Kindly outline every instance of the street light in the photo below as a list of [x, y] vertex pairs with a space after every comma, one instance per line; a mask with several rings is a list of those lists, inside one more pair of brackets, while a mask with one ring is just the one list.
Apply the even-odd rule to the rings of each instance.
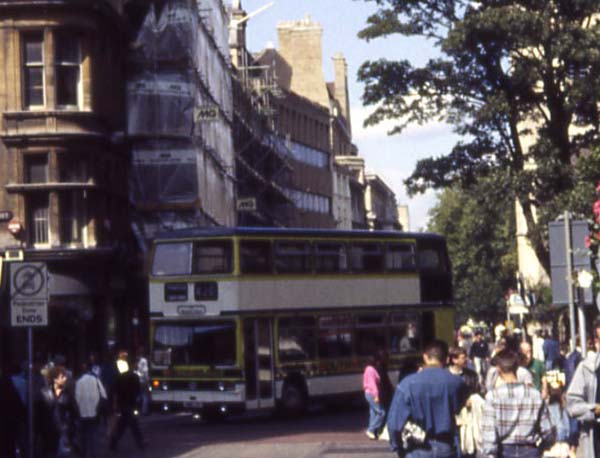
[[578, 272], [577, 277], [577, 282], [579, 287], [584, 288], [589, 288], [592, 284], [594, 276], [588, 271], [584, 269], [583, 269]]

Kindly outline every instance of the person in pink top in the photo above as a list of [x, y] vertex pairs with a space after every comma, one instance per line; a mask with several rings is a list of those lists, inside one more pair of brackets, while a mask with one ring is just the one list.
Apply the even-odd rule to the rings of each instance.
[[369, 422], [366, 434], [370, 439], [375, 440], [381, 432], [385, 419], [385, 411], [380, 399], [380, 385], [381, 379], [377, 369], [378, 365], [377, 357], [373, 356], [368, 359], [363, 375], [363, 388], [367, 402], [369, 403]]

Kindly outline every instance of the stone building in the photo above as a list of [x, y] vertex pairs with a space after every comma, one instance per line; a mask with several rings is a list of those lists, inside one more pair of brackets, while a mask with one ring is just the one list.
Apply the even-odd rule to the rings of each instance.
[[297, 214], [294, 225], [304, 227], [348, 227], [350, 179], [349, 171], [334, 163], [335, 154], [349, 154], [356, 149], [351, 142], [346, 62], [341, 55], [334, 56], [335, 82], [327, 83], [323, 75], [322, 40], [322, 29], [320, 25], [307, 18], [299, 21], [280, 22], [278, 29], [278, 49], [269, 48], [257, 53], [256, 61], [271, 69], [284, 96], [275, 99], [276, 120], [274, 129], [286, 142], [292, 154], [292, 179], [288, 194], [296, 204]]
[[365, 176], [366, 184], [365, 199], [367, 218], [369, 229], [376, 230], [401, 230], [398, 218], [398, 209], [394, 193], [384, 181], [378, 175], [367, 173]]
[[[89, 350], [101, 350], [100, 345], [118, 334], [118, 315], [127, 313], [128, 298], [125, 283], [129, 254], [128, 241], [127, 156], [123, 141], [125, 126], [123, 93], [122, 50], [125, 28], [117, 12], [107, 1], [84, 2], [73, 0], [23, 0], [16, 2], [0, 2], [0, 63], [0, 160], [4, 165], [0, 170], [0, 208], [5, 219], [0, 225], [0, 252], [5, 261], [18, 259], [46, 263], [51, 277], [49, 285], [49, 327], [35, 329], [35, 348], [43, 360], [62, 353], [71, 364], [82, 360]], [[8, 328], [8, 292], [9, 262], [4, 262], [1, 343], [2, 361], [14, 363], [24, 356], [26, 348], [23, 329]], [[12, 216], [10, 233], [6, 221]]]
[[[367, 215], [365, 195], [366, 186], [365, 171], [365, 159], [355, 154], [348, 156], [335, 156], [335, 164], [344, 170], [344, 174], [348, 177], [348, 182], [350, 194], [350, 203], [351, 229], [368, 229]], [[344, 203], [341, 204], [343, 209]]]

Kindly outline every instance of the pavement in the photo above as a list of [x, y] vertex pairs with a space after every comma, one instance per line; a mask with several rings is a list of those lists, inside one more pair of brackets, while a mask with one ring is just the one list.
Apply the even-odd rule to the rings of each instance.
[[119, 445], [117, 453], [108, 453], [105, 440], [98, 456], [114, 458], [124, 457], [131, 458], [325, 458], [361, 457], [366, 456], [370, 458], [395, 458], [387, 442], [369, 440], [364, 433], [363, 423], [364, 411], [343, 411], [333, 414], [316, 414], [293, 420], [282, 420], [271, 417], [249, 415], [220, 423], [206, 423], [192, 420], [190, 416], [185, 414], [167, 415], [155, 415], [140, 418], [140, 425], [147, 445], [145, 451], [139, 451], [135, 445], [130, 432], [126, 432]]

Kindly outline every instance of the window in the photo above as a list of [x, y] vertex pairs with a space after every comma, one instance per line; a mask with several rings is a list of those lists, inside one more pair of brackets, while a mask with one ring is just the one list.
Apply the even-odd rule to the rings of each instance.
[[65, 192], [60, 194], [59, 200], [61, 220], [60, 230], [62, 243], [81, 243], [83, 240], [83, 232], [85, 224], [85, 212], [83, 191], [73, 191], [71, 192]]
[[311, 147], [295, 142], [291, 142], [289, 153], [295, 160], [316, 167], [326, 169], [329, 167], [329, 154]]
[[347, 357], [351, 356], [352, 350], [352, 343], [351, 320], [349, 315], [328, 315], [319, 317], [318, 342], [318, 349], [320, 358], [330, 358]]
[[86, 160], [68, 154], [64, 154], [59, 157], [59, 181], [65, 183], [84, 183], [88, 181], [88, 169]]
[[303, 210], [321, 213], [325, 214], [329, 214], [330, 210], [330, 199], [327, 197], [288, 188], [284, 188], [284, 191], [288, 198], [293, 201], [295, 206], [300, 209]]
[[353, 243], [350, 248], [351, 263], [352, 271], [358, 273], [375, 273], [383, 271], [383, 256], [380, 244], [374, 243]]
[[41, 107], [45, 105], [44, 90], [44, 74], [43, 31], [23, 34], [22, 39], [22, 54], [23, 76], [23, 99], [25, 108], [37, 107]]
[[315, 244], [315, 268], [316, 272], [327, 273], [345, 272], [347, 269], [347, 254], [345, 245], [341, 243], [334, 243], [324, 242]]
[[46, 183], [48, 180], [48, 160], [47, 155], [35, 154], [37, 155], [28, 155], [24, 156], [24, 182], [32, 184], [37, 183]]
[[62, 31], [55, 34], [55, 64], [56, 104], [59, 106], [79, 106], [79, 97], [80, 71], [81, 56], [78, 37], [70, 32]]
[[158, 365], [190, 365], [229, 366], [234, 365], [236, 360], [236, 326], [234, 322], [224, 321], [208, 321], [193, 325], [189, 324], [165, 324], [157, 325], [154, 334], [154, 347], [153, 362]]
[[152, 270], [154, 275], [189, 275], [191, 272], [191, 263], [192, 247], [191, 243], [164, 243], [156, 245], [154, 253], [153, 268]]
[[369, 356], [374, 354], [376, 350], [387, 348], [386, 341], [386, 316], [382, 314], [370, 314], [366, 315], [360, 315], [356, 317], [355, 326], [355, 342], [357, 355], [362, 356]]
[[416, 351], [420, 348], [421, 342], [421, 333], [419, 316], [414, 313], [406, 313], [402, 314], [398, 313], [396, 314], [392, 314], [390, 328], [390, 349], [391, 353], [403, 353]]
[[440, 253], [434, 249], [423, 249], [418, 252], [418, 256], [419, 268], [425, 270], [432, 270], [441, 272], [445, 272], [445, 266]]
[[231, 241], [211, 241], [209, 242], [200, 242], [195, 244], [194, 251], [193, 273], [198, 274], [223, 273], [228, 273], [232, 271], [232, 246]]
[[385, 261], [386, 261], [386, 270], [390, 271], [414, 270], [415, 266], [415, 262], [413, 246], [409, 244], [391, 243], [387, 245]]
[[312, 317], [287, 317], [279, 319], [279, 325], [278, 352], [280, 362], [288, 362], [314, 360], [316, 357], [316, 334], [315, 319]]
[[310, 272], [311, 268], [310, 257], [310, 244], [307, 242], [296, 242], [286, 241], [284, 242], [277, 242], [276, 247], [275, 264], [276, 272], [281, 273], [303, 273]]
[[241, 264], [240, 268], [242, 273], [268, 273], [272, 272], [271, 255], [271, 245], [269, 241], [260, 241], [244, 240], [240, 242], [240, 254]]
[[27, 220], [27, 224], [29, 235], [29, 242], [35, 245], [40, 244], [49, 244], [49, 196], [46, 194], [41, 194], [35, 193], [28, 197], [27, 206], [28, 215]]

